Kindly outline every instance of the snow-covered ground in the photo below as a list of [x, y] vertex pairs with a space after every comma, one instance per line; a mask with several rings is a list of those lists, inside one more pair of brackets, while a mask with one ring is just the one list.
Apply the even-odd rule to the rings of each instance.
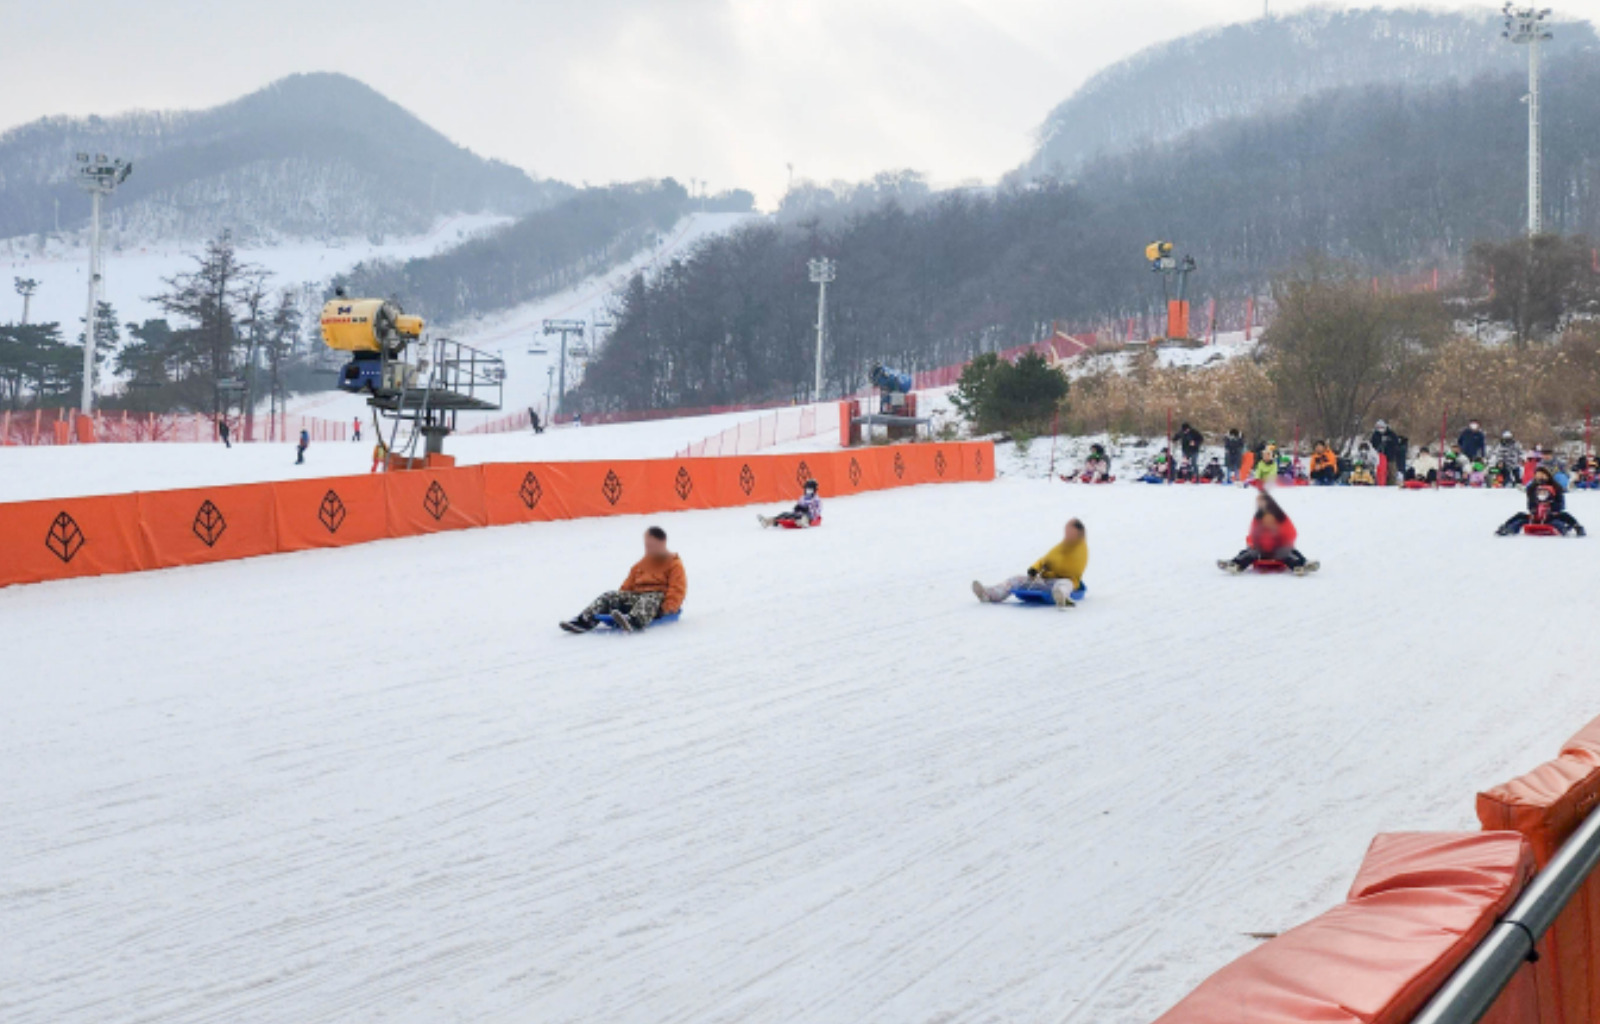
[[[1338, 900], [1377, 830], [1473, 828], [1473, 791], [1535, 765], [1596, 712], [1598, 542], [1490, 537], [1518, 495], [1321, 489], [1284, 495], [1320, 576], [1226, 578], [1211, 563], [1240, 545], [1251, 497], [1229, 488], [1085, 487], [1014, 478], [995, 483], [924, 487], [831, 501], [822, 530], [763, 534], [747, 508], [660, 516], [691, 578], [684, 621], [638, 637], [563, 635], [553, 624], [623, 577], [647, 519], [616, 518], [496, 528], [193, 568], [0, 589], [0, 705], [0, 1017], [9, 1022], [316, 1022], [1033, 1021], [1122, 1024], [1147, 1021], [1230, 957]], [[1071, 611], [978, 605], [966, 585], [1016, 572], [1051, 544], [1069, 514], [1085, 518], [1092, 547], [1089, 600]], [[1600, 521], [1600, 501], [1577, 495], [1575, 514]]]
[[[157, 443], [22, 447], [0, 447], [0, 502], [367, 473], [370, 468], [374, 442], [370, 416], [364, 416], [364, 442], [317, 442], [308, 451], [306, 465], [295, 465], [293, 442], [235, 444], [230, 450], [219, 443]], [[486, 462], [567, 461], [609, 458], [669, 458], [684, 447], [762, 413], [744, 412], [708, 416], [589, 427], [556, 426], [537, 436], [529, 432], [482, 435], [452, 434], [444, 447], [462, 466]], [[833, 449], [838, 443], [837, 420], [830, 406], [818, 420], [822, 433], [769, 451]]]

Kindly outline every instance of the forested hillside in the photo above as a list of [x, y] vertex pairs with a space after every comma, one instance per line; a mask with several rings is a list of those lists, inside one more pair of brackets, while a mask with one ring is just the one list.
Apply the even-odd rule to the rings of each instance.
[[339, 74], [294, 75], [228, 104], [202, 111], [139, 112], [111, 117], [46, 118], [0, 134], [0, 238], [53, 231], [58, 211], [62, 230], [77, 230], [87, 218], [88, 203], [73, 181], [77, 151], [107, 153], [133, 161], [136, 170], [109, 208], [107, 224], [116, 238], [202, 239], [228, 229], [241, 243], [281, 235], [308, 237], [369, 236], [423, 231], [442, 215], [467, 212], [527, 213], [572, 193], [568, 185], [531, 179], [523, 170], [473, 155], [365, 85]]
[[[1523, 66], [1526, 53], [1501, 39], [1499, 16], [1492, 11], [1356, 10], [1315, 10], [1230, 25], [1152, 47], [1097, 74], [1051, 112], [1039, 131], [1039, 148], [1021, 176], [1075, 174], [1087, 160], [1170, 140], [1222, 120], [1283, 111], [1325, 90], [1372, 85], [1400, 85], [1418, 88], [1469, 82], [1480, 75], [1512, 73]], [[1588, 22], [1553, 21], [1555, 39], [1546, 45], [1547, 54], [1595, 53], [1597, 38]]]
[[[713, 242], [651, 283], [633, 282], [616, 332], [588, 373], [580, 399], [604, 407], [692, 406], [803, 393], [809, 386], [816, 291], [806, 276], [806, 259], [825, 254], [838, 260], [838, 281], [830, 290], [828, 376], [832, 390], [856, 386], [866, 362], [880, 358], [912, 369], [959, 360], [978, 350], [1035, 340], [1051, 321], [1123, 316], [1156, 308], [1162, 293], [1141, 257], [1146, 242], [1168, 237], [1201, 262], [1194, 284], [1197, 295], [1243, 296], [1314, 251], [1378, 274], [1453, 265], [1475, 240], [1516, 235], [1525, 221], [1525, 114], [1520, 77], [1507, 74], [1433, 88], [1394, 85], [1329, 91], [1286, 112], [1224, 122], [1167, 145], [1092, 162], [1072, 184], [1049, 180], [995, 192], [950, 192], [907, 209], [893, 202], [847, 218], [766, 226]], [[1546, 77], [1546, 227], [1554, 232], [1600, 234], [1600, 63], [1587, 56], [1552, 61]]]
[[584, 190], [548, 209], [531, 213], [511, 224], [433, 256], [401, 262], [385, 261], [360, 265], [336, 280], [353, 294], [394, 297], [409, 311], [442, 320], [500, 310], [558, 290], [609, 266], [642, 248], [676, 221], [688, 204], [688, 193], [677, 181], [669, 180]]

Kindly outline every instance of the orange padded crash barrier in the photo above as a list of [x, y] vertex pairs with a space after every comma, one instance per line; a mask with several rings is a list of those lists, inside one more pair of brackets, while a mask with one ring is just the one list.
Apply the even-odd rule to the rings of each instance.
[[[1158, 1020], [1156, 1024], [1403, 1024], [1413, 1017], [1516, 899], [1533, 875], [1535, 862], [1527, 842], [1513, 832], [1409, 833], [1380, 835], [1373, 841], [1345, 903], [1272, 940], [1217, 972]], [[1524, 968], [1484, 1020], [1498, 1024], [1533, 1024], [1535, 996], [1531, 969]]]
[[993, 443], [972, 442], [882, 446], [843, 451], [719, 458], [451, 466], [438, 459], [426, 467], [384, 474], [0, 504], [0, 586], [202, 563], [476, 527], [598, 516], [641, 514], [794, 501], [806, 479], [817, 479], [826, 498], [914, 484], [993, 480]]
[[[1541, 869], [1600, 802], [1600, 754], [1588, 746], [1600, 737], [1599, 720], [1568, 741], [1561, 756], [1520, 777], [1478, 795], [1477, 812], [1484, 829], [1512, 829], [1527, 838]], [[1540, 942], [1540, 1024], [1587, 1024], [1600, 1019], [1600, 879], [1591, 876]]]

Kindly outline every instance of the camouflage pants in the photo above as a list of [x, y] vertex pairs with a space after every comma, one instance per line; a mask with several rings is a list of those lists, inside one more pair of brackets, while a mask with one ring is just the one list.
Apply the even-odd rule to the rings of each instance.
[[666, 595], [662, 592], [642, 592], [612, 591], [601, 595], [586, 609], [584, 615], [594, 617], [601, 614], [624, 615], [637, 627], [643, 627], [658, 618]]

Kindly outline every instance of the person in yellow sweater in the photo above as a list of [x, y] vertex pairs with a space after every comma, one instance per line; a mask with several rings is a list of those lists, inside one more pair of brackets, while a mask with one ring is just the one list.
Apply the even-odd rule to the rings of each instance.
[[1005, 601], [1015, 590], [1022, 589], [1049, 593], [1058, 608], [1066, 609], [1074, 604], [1072, 593], [1082, 587], [1089, 556], [1084, 524], [1076, 517], [1066, 523], [1062, 541], [1031, 566], [1025, 575], [1015, 576], [995, 586], [987, 586], [976, 580], [971, 588], [981, 602], [998, 603]]

